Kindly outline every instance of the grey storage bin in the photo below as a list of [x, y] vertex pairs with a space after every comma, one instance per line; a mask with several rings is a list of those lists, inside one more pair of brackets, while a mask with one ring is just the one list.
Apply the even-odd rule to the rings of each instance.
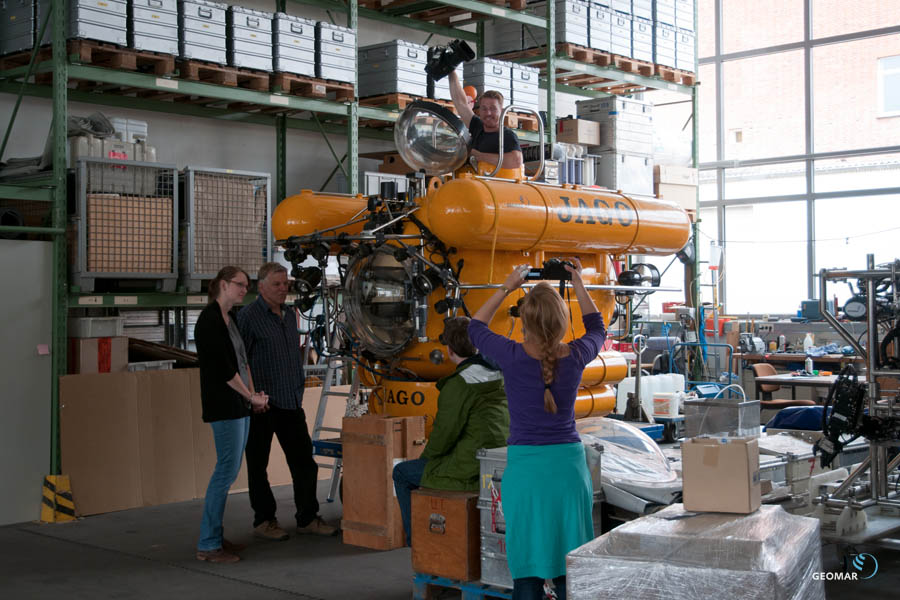
[[[175, 184], [177, 173], [174, 165], [92, 158], [78, 160], [76, 171], [76, 208], [72, 218], [69, 253], [71, 282], [87, 292], [93, 292], [96, 279], [136, 279], [153, 280], [159, 291], [174, 291], [177, 278], [178, 253], [177, 239], [178, 191]], [[153, 189], [141, 189], [142, 181], [155, 181]]]
[[697, 72], [697, 67], [695, 41], [695, 33], [680, 28], [676, 34], [676, 66], [678, 69], [690, 72]]
[[653, 105], [647, 101], [621, 96], [613, 96], [580, 101], [576, 102], [577, 117], [601, 122], [616, 115], [617, 117], [652, 126], [652, 113]]
[[323, 22], [316, 22], [316, 76], [323, 79], [352, 83], [356, 80], [356, 32], [352, 29]]
[[206, 61], [223, 65], [227, 63], [226, 22], [226, 13], [229, 5], [205, 0], [179, 0], [179, 56], [184, 59]]
[[69, 13], [69, 38], [89, 39], [117, 44], [123, 46], [127, 45], [127, 3], [123, 0], [70, 0], [68, 7]]
[[721, 399], [713, 400], [703, 399], [701, 400], [686, 400], [684, 404], [686, 437], [695, 437], [703, 435], [708, 435], [720, 437], [735, 437], [758, 436], [760, 428], [760, 404], [759, 400], [741, 401]]
[[228, 62], [230, 66], [268, 71], [272, 71], [273, 65], [272, 58], [273, 54], [272, 45], [272, 24], [273, 14], [266, 12], [235, 6], [230, 6], [227, 15], [227, 40]]
[[539, 68], [513, 63], [512, 68], [511, 99], [511, 103], [517, 107], [530, 108], [536, 111], [539, 110]]
[[[588, 23], [590, 3], [586, 0], [555, 0], [555, 7], [556, 39], [557, 43], [568, 43], [588, 47]], [[546, 1], [540, 1], [529, 5], [529, 12], [543, 19], [546, 15]], [[541, 30], [534, 31], [532, 27], [533, 38], [539, 41], [542, 46], [545, 42], [545, 32]], [[525, 33], [527, 37], [531, 38], [531, 34]]]
[[276, 13], [273, 20], [273, 59], [275, 71], [315, 77], [315, 21], [282, 13]]
[[675, 25], [680, 29], [685, 29], [691, 31], [696, 31], [694, 16], [695, 7], [694, 6], [695, 0], [675, 0]]
[[653, 62], [653, 26], [652, 21], [643, 18], [635, 17], [632, 23], [632, 52], [631, 57], [635, 59], [649, 62]]
[[595, 185], [632, 194], [653, 195], [653, 164], [651, 156], [613, 151], [600, 152], [594, 160]]
[[485, 22], [484, 42], [486, 55], [498, 54], [525, 49], [523, 37], [524, 31], [522, 24], [504, 19], [493, 19]]
[[631, 15], [632, 13], [632, 0], [610, 0], [610, 7], [614, 10], [622, 14]]
[[653, 151], [653, 127], [617, 117], [613, 117], [600, 122], [600, 146], [588, 146], [588, 150], [592, 154], [609, 151], [615, 151], [635, 154], [650, 155]]
[[632, 0], [632, 8], [631, 12], [634, 17], [640, 18], [652, 21], [653, 19], [653, 0]]
[[614, 10], [595, 1], [591, 3], [589, 14], [589, 46], [594, 49], [606, 52], [611, 52], [611, 27]]
[[84, 317], [80, 318], [74, 317], [67, 320], [67, 331], [69, 337], [80, 338], [113, 337], [123, 336], [124, 317]]
[[632, 20], [632, 16], [621, 13], [616, 13], [612, 15], [611, 26], [611, 41], [610, 52], [622, 56], [631, 57]]
[[424, 69], [427, 63], [428, 47], [403, 40], [394, 41], [362, 47], [358, 51], [358, 87], [360, 96], [373, 96], [382, 94], [403, 93], [423, 97], [427, 96], [428, 77]]
[[464, 64], [464, 84], [475, 87], [479, 96], [488, 90], [495, 90], [504, 95], [504, 104], [508, 104], [511, 93], [511, 79], [512, 67], [511, 63], [490, 58], [479, 58]]
[[213, 279], [222, 265], [241, 266], [254, 280], [259, 269], [272, 255], [270, 228], [271, 212], [271, 174], [265, 173], [188, 166], [183, 171], [180, 179], [184, 209], [181, 218], [180, 252], [182, 277], [185, 287], [191, 291], [200, 291], [202, 281]]
[[676, 0], [653, 0], [653, 19], [655, 23], [661, 23], [676, 27]]
[[672, 26], [661, 23], [656, 23], [654, 27], [654, 63], [661, 65], [676, 68], [676, 29]]
[[177, 0], [130, 0], [128, 6], [128, 44], [131, 48], [174, 55], [178, 54], [178, 7]]
[[34, 0], [6, 0], [0, 6], [0, 54], [4, 55], [33, 48], [35, 32], [39, 25], [35, 24], [36, 9]]

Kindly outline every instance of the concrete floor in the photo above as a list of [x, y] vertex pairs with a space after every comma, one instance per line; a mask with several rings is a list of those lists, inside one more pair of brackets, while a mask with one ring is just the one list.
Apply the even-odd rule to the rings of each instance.
[[[251, 536], [251, 514], [247, 493], [231, 494], [226, 513], [226, 532], [230, 540], [249, 544], [241, 562], [231, 565], [215, 565], [195, 560], [194, 551], [202, 507], [202, 500], [112, 513], [85, 518], [73, 523], [47, 525], [29, 523], [0, 527], [0, 598], [12, 600], [64, 597], [68, 600], [133, 599], [154, 598], [203, 600], [305, 598], [313, 600], [352, 600], [359, 599], [408, 600], [411, 596], [410, 552], [408, 548], [387, 552], [371, 551], [341, 544], [340, 537], [293, 536], [287, 542], [258, 541]], [[878, 575], [865, 582], [826, 582], [826, 598], [831, 600], [863, 598], [868, 600], [897, 599], [900, 586], [900, 552], [862, 546], [858, 551], [872, 553], [880, 561]], [[293, 524], [290, 486], [275, 488], [280, 522], [287, 527]], [[823, 547], [823, 563], [825, 572], [841, 570], [834, 546]], [[322, 504], [322, 515], [329, 523], [340, 519], [341, 504]], [[320, 498], [326, 497], [325, 481], [320, 482]]]

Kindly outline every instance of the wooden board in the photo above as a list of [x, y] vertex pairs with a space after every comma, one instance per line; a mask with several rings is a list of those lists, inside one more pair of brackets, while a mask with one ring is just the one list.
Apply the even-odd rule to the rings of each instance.
[[421, 488], [412, 492], [412, 565], [414, 571], [462, 581], [472, 581], [480, 578], [480, 524], [477, 504], [478, 494], [473, 492], [446, 491]]
[[269, 73], [260, 71], [230, 67], [201, 61], [187, 60], [178, 61], [179, 76], [183, 79], [232, 87], [240, 87], [258, 91], [269, 91]]

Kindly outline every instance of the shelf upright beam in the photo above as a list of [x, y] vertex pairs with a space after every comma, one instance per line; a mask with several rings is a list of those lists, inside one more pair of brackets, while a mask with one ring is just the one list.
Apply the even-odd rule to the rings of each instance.
[[556, 64], [556, 42], [555, 9], [556, 3], [548, 1], [546, 4], [546, 13], [547, 69], [547, 104], [546, 108], [547, 122], [544, 129], [549, 133], [549, 141], [551, 148], [556, 141], [555, 112], [556, 108], [556, 78], [555, 74]]
[[[67, 191], [66, 184], [67, 100], [68, 67], [65, 35], [67, 30], [67, 0], [52, 0], [52, 61], [53, 67], [52, 96], [52, 141], [54, 199], [51, 214], [52, 227], [57, 230], [65, 228]], [[65, 236], [55, 233], [53, 237], [52, 304], [51, 347], [52, 351], [51, 372], [51, 405], [50, 474], [60, 474], [61, 463], [60, 444], [59, 380], [66, 373], [67, 291], [67, 266]]]
[[[286, 169], [287, 155], [287, 117], [283, 114], [279, 114], [275, 120], [276, 142], [276, 167], [275, 190], [274, 204], [276, 205], [282, 201], [287, 195]], [[286, 0], [276, 0], [276, 12], [286, 12]], [[273, 257], [268, 257], [270, 261]], [[273, 205], [270, 209], [274, 209]]]
[[[348, 162], [347, 169], [348, 191], [351, 195], [359, 193], [359, 108], [357, 84], [354, 81], [354, 99], [349, 105], [349, 113], [347, 123], [347, 158]], [[358, 0], [349, 0], [347, 14], [347, 27], [358, 32]], [[358, 79], [357, 53], [353, 54], [355, 79]]]

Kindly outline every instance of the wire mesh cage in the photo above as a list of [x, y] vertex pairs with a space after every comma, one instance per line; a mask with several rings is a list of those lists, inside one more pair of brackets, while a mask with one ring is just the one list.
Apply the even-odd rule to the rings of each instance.
[[78, 161], [76, 171], [78, 198], [69, 238], [72, 282], [84, 291], [94, 291], [95, 279], [152, 279], [161, 291], [174, 291], [177, 278], [177, 234], [178, 194], [175, 165], [105, 159], [86, 158]]
[[222, 266], [231, 265], [241, 267], [254, 279], [260, 267], [272, 257], [270, 227], [270, 174], [188, 166], [184, 169], [181, 179], [183, 186], [184, 209], [182, 217], [181, 236], [182, 275], [189, 290], [198, 291], [203, 281], [213, 279]]

